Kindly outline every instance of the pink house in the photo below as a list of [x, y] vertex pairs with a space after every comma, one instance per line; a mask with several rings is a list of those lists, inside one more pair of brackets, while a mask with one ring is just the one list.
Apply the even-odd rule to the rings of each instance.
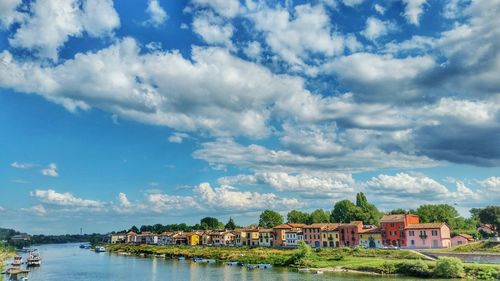
[[459, 234], [451, 238], [451, 242], [452, 246], [455, 246], [469, 243], [475, 241], [473, 237], [471, 235], [465, 234]]
[[451, 247], [451, 243], [450, 230], [449, 226], [445, 223], [420, 223], [418, 224], [409, 224], [405, 229], [405, 235], [407, 239], [408, 243], [407, 248], [446, 248]]

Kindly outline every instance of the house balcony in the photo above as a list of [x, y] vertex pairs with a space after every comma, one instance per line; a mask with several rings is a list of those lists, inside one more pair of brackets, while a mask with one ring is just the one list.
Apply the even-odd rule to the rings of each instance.
[[428, 237], [427, 234], [421, 234], [418, 236], [422, 239], [426, 239]]

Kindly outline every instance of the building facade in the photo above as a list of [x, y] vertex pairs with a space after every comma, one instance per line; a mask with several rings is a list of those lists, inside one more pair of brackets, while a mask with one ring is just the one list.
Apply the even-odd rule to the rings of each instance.
[[446, 248], [451, 247], [451, 243], [450, 230], [449, 226], [445, 223], [422, 223], [418, 224], [409, 224], [405, 230], [405, 234], [408, 239], [408, 248]]
[[405, 228], [410, 224], [419, 224], [419, 218], [417, 215], [409, 214], [399, 214], [397, 215], [384, 215], [380, 222], [380, 227], [383, 240], [383, 245], [386, 246], [407, 247], [407, 238], [405, 235]]

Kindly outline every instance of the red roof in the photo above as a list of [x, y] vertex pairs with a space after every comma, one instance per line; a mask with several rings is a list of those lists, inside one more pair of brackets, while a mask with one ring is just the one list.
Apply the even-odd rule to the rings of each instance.
[[440, 223], [424, 223], [414, 224], [410, 224], [405, 228], [408, 229], [438, 229], [442, 227], [443, 225], [447, 225], [446, 224], [442, 222]]

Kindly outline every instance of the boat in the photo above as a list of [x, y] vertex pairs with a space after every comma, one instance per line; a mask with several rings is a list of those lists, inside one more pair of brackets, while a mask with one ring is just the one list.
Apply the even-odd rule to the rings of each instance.
[[185, 260], [185, 257], [184, 256], [180, 256], [179, 258], [178, 256], [178, 260]]
[[204, 258], [198, 257], [193, 257], [192, 260], [194, 262], [201, 262], [203, 259]]
[[27, 253], [35, 251], [37, 251], [37, 249], [35, 248], [27, 247], [23, 247], [23, 248], [16, 250], [19, 252]]
[[95, 246], [95, 252], [98, 253], [102, 252], [106, 252], [106, 251], [105, 247], [101, 246], [97, 246], [96, 248]]
[[248, 264], [247, 267], [247, 269], [251, 269], [249, 270], [256, 269], [267, 269], [272, 268], [272, 265], [270, 264]]
[[79, 248], [84, 249], [85, 248], [85, 244], [80, 244]]
[[231, 262], [226, 262], [226, 265], [233, 266], [243, 266], [243, 263], [235, 261], [229, 261]]
[[317, 274], [322, 274], [325, 273], [321, 270], [318, 270], [314, 273]]
[[3, 272], [3, 274], [8, 274], [8, 278], [7, 280], [15, 281], [22, 280], [28, 280], [28, 275], [30, 271], [18, 268], [10, 268]]
[[12, 261], [11, 265], [15, 267], [19, 267], [21, 266], [23, 262], [22, 261], [22, 257], [20, 256], [15, 256], [13, 261]]
[[30, 253], [27, 259], [27, 265], [30, 266], [40, 266], [41, 264], [41, 258], [39, 253], [37, 252], [30, 252]]
[[89, 244], [88, 244], [84, 246], [84, 249], [91, 249], [91, 245]]

